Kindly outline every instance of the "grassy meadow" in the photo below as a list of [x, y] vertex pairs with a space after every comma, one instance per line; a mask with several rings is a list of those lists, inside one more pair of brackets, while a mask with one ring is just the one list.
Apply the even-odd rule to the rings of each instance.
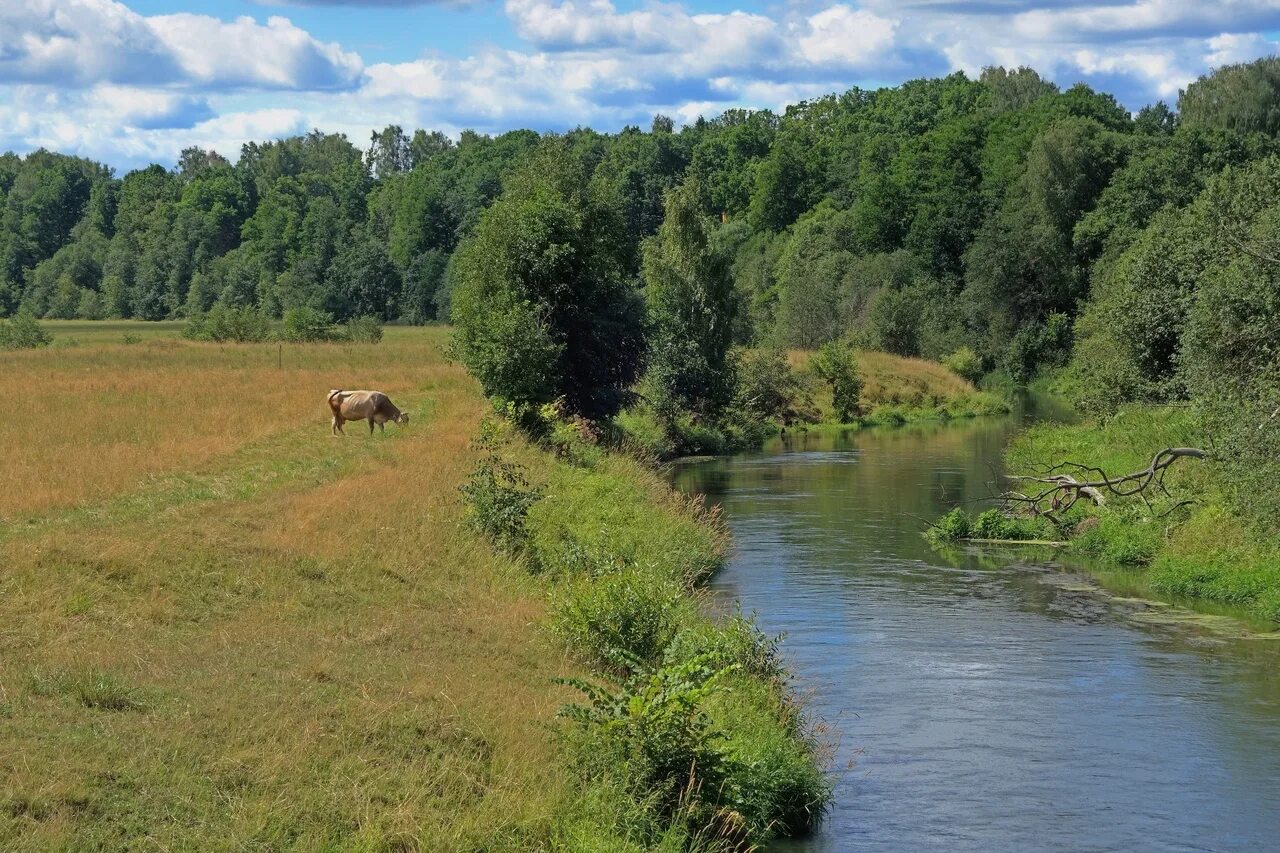
[[[469, 443], [487, 406], [463, 369], [444, 360], [442, 329], [390, 329], [382, 345], [214, 345], [179, 341], [165, 325], [49, 323], [56, 342], [46, 350], [0, 354], [12, 400], [30, 394], [32, 413], [0, 421], [0, 464], [7, 487], [0, 500], [0, 849], [526, 849], [571, 805], [570, 781], [558, 766], [549, 722], [567, 694], [551, 680], [572, 671], [547, 632], [538, 628], [546, 599], [536, 580], [457, 523], [462, 511], [457, 487], [475, 462]], [[325, 393], [337, 387], [380, 387], [413, 416], [410, 425], [370, 437], [356, 428], [344, 439], [330, 438]]]
[[[861, 403], [864, 414], [862, 420], [868, 424], [897, 423], [920, 420], [945, 419], [991, 414], [1003, 414], [1009, 411], [1008, 402], [996, 394], [978, 389], [970, 382], [939, 363], [919, 358], [904, 357], [884, 352], [863, 350], [856, 353], [857, 370], [862, 382]], [[824, 421], [833, 420], [830, 389], [818, 382], [814, 389], [813, 400]], [[803, 371], [815, 352], [810, 350], [793, 350], [788, 353], [788, 361], [795, 370]]]

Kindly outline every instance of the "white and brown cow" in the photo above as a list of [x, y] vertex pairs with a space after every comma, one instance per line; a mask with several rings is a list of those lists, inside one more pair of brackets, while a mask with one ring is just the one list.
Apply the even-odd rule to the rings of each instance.
[[383, 392], [362, 390], [348, 391], [334, 388], [328, 396], [328, 404], [333, 415], [332, 426], [333, 435], [344, 434], [343, 425], [346, 421], [367, 420], [371, 435], [376, 425], [385, 432], [385, 422], [390, 421], [400, 424], [407, 424], [409, 415], [400, 411]]

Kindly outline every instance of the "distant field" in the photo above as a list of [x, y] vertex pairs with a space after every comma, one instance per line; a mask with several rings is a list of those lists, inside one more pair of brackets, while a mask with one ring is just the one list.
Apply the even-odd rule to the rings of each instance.
[[[563, 672], [562, 655], [537, 627], [544, 598], [525, 573], [461, 528], [458, 486], [475, 462], [469, 441], [486, 406], [470, 377], [443, 359], [444, 329], [391, 329], [380, 346], [212, 345], [165, 339], [172, 325], [52, 323], [58, 342], [47, 350], [0, 355], [12, 407], [1, 422], [0, 565], [0, 849], [474, 849], [545, 826], [568, 797], [547, 725], [563, 697], [550, 679]], [[412, 423], [371, 437], [356, 428], [344, 440], [329, 437], [324, 394], [333, 386], [381, 387], [412, 415]]]
[[0, 455], [0, 479], [11, 486], [0, 492], [0, 520], [16, 521], [37, 514], [106, 498], [138, 486], [149, 476], [202, 467], [245, 446], [311, 424], [317, 436], [327, 436], [325, 397], [329, 388], [375, 386], [393, 395], [423, 386], [439, 368], [443, 329], [391, 328], [380, 345], [213, 344], [188, 342], [177, 337], [182, 324], [166, 323], [64, 321], [44, 324], [55, 334], [51, 349], [0, 353], [0, 375], [4, 376], [11, 408], [0, 422], [0, 447], [14, 450]]
[[[859, 351], [856, 356], [858, 371], [863, 383], [861, 397], [863, 408], [874, 415], [876, 411], [898, 410], [904, 413], [926, 416], [945, 409], [952, 415], [987, 414], [1008, 411], [1003, 402], [992, 395], [975, 388], [973, 384], [942, 365], [925, 359], [903, 357], [879, 351]], [[794, 368], [802, 369], [813, 355], [813, 351], [793, 350], [788, 353], [788, 361]], [[815, 401], [825, 414], [830, 408], [829, 395], [824, 391]]]

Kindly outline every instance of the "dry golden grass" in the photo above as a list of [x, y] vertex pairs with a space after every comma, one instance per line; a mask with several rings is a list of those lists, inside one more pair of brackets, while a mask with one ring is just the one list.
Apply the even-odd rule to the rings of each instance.
[[[543, 597], [535, 582], [460, 527], [459, 483], [475, 461], [468, 444], [485, 406], [470, 378], [441, 358], [442, 331], [394, 330], [381, 347], [286, 347], [284, 371], [275, 368], [275, 347], [105, 345], [4, 356], [4, 368], [22, 376], [18, 386], [49, 388], [57, 413], [33, 434], [2, 432], [4, 443], [22, 437], [25, 461], [4, 460], [7, 483], [21, 469], [39, 486], [7, 507], [25, 514], [118, 496], [0, 534], [0, 849], [528, 849], [539, 844], [569, 796], [547, 723], [564, 697], [550, 680], [565, 667], [560, 653], [537, 627]], [[345, 441], [329, 438], [323, 407], [325, 390], [340, 385], [382, 386], [415, 416], [409, 426], [370, 438], [356, 429]], [[184, 478], [141, 485], [150, 473]]]
[[[904, 357], [877, 351], [859, 351], [856, 356], [859, 374], [863, 382], [861, 398], [865, 407], [900, 406], [928, 409], [978, 398], [982, 394], [968, 381], [942, 365], [925, 359]], [[806, 350], [793, 350], [788, 352], [788, 361], [794, 369], [803, 369], [814, 353]]]
[[[0, 520], [15, 520], [102, 499], [137, 487], [149, 476], [180, 470], [196, 470], [243, 447], [312, 423], [324, 435], [328, 418], [325, 397], [330, 387], [376, 387], [396, 397], [430, 379], [427, 355], [442, 333], [393, 328], [380, 346], [241, 344], [204, 344], [159, 337], [157, 332], [120, 331], [144, 324], [107, 324], [113, 331], [96, 331], [90, 323], [48, 323], [55, 334], [55, 346], [48, 350], [0, 352], [0, 366], [11, 407], [0, 423], [0, 481], [10, 485], [0, 493]], [[125, 333], [141, 339], [137, 344], [119, 343]]]

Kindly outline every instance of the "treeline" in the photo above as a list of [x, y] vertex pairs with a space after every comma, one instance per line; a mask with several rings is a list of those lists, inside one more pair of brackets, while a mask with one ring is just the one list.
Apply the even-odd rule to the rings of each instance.
[[[505, 333], [555, 328], [549, 339], [524, 344], [557, 350], [591, 394], [608, 396], [666, 357], [684, 374], [701, 362], [703, 373], [686, 395], [714, 398], [724, 344], [812, 347], [834, 340], [940, 360], [970, 347], [979, 371], [1002, 371], [1020, 383], [1040, 368], [1075, 361], [1088, 403], [1110, 409], [1124, 400], [1220, 394], [1242, 374], [1231, 358], [1261, 358], [1272, 324], [1254, 318], [1266, 305], [1240, 305], [1218, 294], [1236, 280], [1241, 299], [1266, 300], [1257, 289], [1274, 278], [1273, 158], [1280, 124], [1280, 59], [1220, 69], [1187, 87], [1174, 110], [1160, 102], [1131, 115], [1112, 97], [1079, 84], [1063, 92], [1030, 69], [988, 69], [976, 81], [960, 74], [871, 91], [858, 89], [794, 105], [783, 113], [733, 110], [675, 131], [669, 118], [609, 135], [583, 129], [549, 137], [519, 130], [493, 138], [466, 132], [457, 143], [437, 133], [386, 128], [362, 151], [342, 136], [320, 134], [245, 146], [235, 165], [213, 152], [187, 150], [174, 170], [153, 166], [116, 179], [104, 165], [42, 151], [0, 158], [0, 316], [22, 311], [43, 317], [182, 317], [220, 305], [255, 307], [273, 317], [298, 306], [326, 311], [339, 320], [362, 315], [417, 323], [449, 316], [457, 283], [470, 277], [478, 311], [490, 310], [488, 286], [508, 301]], [[594, 337], [627, 351], [615, 364], [583, 365], [574, 353]], [[531, 378], [530, 400], [546, 396], [546, 376]], [[1218, 387], [1215, 372], [1228, 371], [1233, 381]], [[528, 287], [495, 284], [524, 276]], [[682, 328], [655, 323], [655, 310]], [[602, 398], [584, 409], [614, 407]]]

